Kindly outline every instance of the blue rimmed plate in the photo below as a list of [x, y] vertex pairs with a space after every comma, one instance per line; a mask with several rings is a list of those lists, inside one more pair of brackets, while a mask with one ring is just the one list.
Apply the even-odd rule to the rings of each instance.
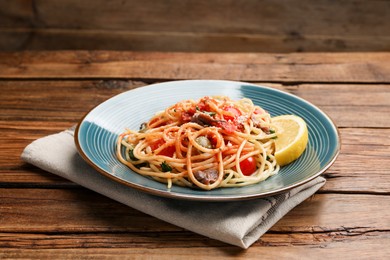
[[[212, 201], [223, 201], [249, 199], [269, 196], [284, 192], [303, 184], [315, 178], [328, 169], [335, 160], [339, 152], [340, 146], [339, 134], [336, 127], [327, 115], [314, 105], [294, 95], [274, 89], [248, 83], [217, 80], [185, 80], [155, 84], [122, 93], [107, 100], [93, 109], [81, 120], [76, 129], [75, 136], [75, 142], [80, 155], [99, 172], [116, 181], [133, 188], [156, 195], [181, 199]], [[273, 116], [288, 114], [294, 114], [303, 118], [307, 122], [309, 133], [309, 142], [306, 150], [298, 160], [282, 168], [277, 175], [272, 176], [263, 182], [249, 186], [236, 188], [222, 188], [209, 191], [198, 190], [185, 187], [174, 186], [169, 190], [166, 184], [160, 183], [136, 173], [118, 161], [115, 154], [115, 147], [117, 136], [127, 128], [134, 129], [139, 129], [140, 124], [149, 120], [154, 114], [179, 101], [187, 99], [196, 99], [206, 96], [213, 96], [215, 95], [224, 95], [236, 100], [246, 97], [269, 112]]]

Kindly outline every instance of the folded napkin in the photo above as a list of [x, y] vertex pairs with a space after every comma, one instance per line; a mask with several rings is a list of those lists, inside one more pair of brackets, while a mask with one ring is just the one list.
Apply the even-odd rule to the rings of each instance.
[[21, 156], [23, 160], [47, 171], [53, 173], [138, 210], [175, 225], [211, 238], [244, 248], [247, 248], [258, 239], [290, 210], [311, 196], [325, 184], [325, 178], [319, 177], [288, 192], [270, 197], [244, 201], [222, 202], [187, 201], [154, 196], [134, 189], [118, 183], [100, 174], [86, 163], [79, 155], [74, 144], [73, 128], [36, 140], [26, 147]]

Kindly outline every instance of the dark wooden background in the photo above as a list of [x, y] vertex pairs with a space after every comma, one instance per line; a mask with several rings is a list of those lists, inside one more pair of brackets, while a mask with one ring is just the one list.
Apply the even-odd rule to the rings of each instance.
[[288, 0], [282, 1], [262, 0], [109, 0], [0, 0], [0, 51], [41, 50], [117, 50], [152, 51], [218, 52], [310, 52], [333, 51], [337, 52], [354, 51], [390, 51], [390, 0]]

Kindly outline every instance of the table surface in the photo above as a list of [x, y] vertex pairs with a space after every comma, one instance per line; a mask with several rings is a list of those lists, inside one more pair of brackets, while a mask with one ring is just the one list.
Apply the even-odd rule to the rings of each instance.
[[[64, 51], [60, 52], [34, 52], [0, 53], [0, 87], [1, 91], [0, 126], [0, 258], [89, 258], [94, 257], [127, 258], [169, 258], [173, 256], [200, 259], [208, 257], [287, 258], [382, 259], [390, 256], [390, 106], [390, 53], [302, 53], [280, 54], [245, 53], [176, 53], [81, 51]], [[246, 251], [242, 249], [185, 230], [152, 217], [21, 161], [20, 155], [24, 147], [36, 139], [73, 126], [93, 107], [116, 94], [152, 83], [179, 79], [220, 79], [252, 82], [290, 92], [315, 104], [331, 117], [339, 128], [342, 143], [340, 155], [334, 165], [323, 174], [328, 181], [319, 192], [292, 210]]]

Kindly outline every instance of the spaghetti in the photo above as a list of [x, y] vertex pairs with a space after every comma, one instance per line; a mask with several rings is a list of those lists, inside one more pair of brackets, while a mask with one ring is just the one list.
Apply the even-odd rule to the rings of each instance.
[[187, 100], [177, 103], [154, 115], [147, 123], [143, 123], [139, 131], [127, 130], [118, 136], [116, 153], [119, 160], [134, 171], [145, 176], [149, 176], [157, 181], [167, 183], [169, 189], [173, 184], [182, 186], [197, 187], [205, 190], [209, 190], [220, 187], [238, 187], [258, 183], [277, 173], [280, 167], [276, 162], [274, 155], [275, 149], [274, 140], [276, 134], [272, 125], [270, 115], [262, 108], [253, 104], [251, 100], [246, 98], [234, 101], [225, 96], [221, 97], [204, 97], [198, 100]]

